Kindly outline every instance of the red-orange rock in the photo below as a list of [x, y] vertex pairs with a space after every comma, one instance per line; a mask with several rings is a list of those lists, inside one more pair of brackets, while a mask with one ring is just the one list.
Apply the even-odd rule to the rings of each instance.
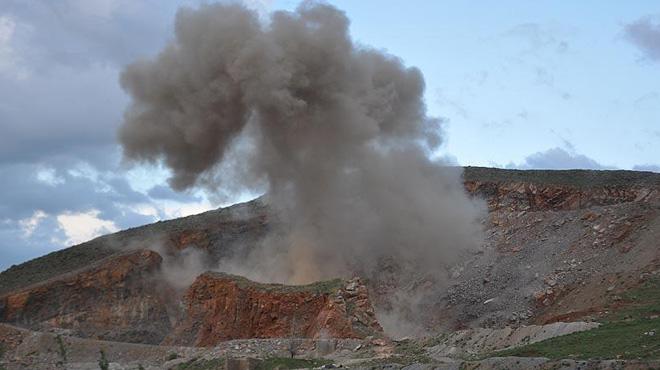
[[339, 338], [359, 338], [382, 333], [369, 300], [366, 287], [358, 280], [321, 282], [305, 286], [287, 286], [275, 284], [259, 284], [240, 277], [217, 273], [202, 273], [181, 298], [159, 278], [162, 259], [156, 252], [141, 250], [112, 257], [80, 271], [0, 297], [0, 321], [35, 330], [61, 329], [79, 337], [142, 343], [160, 343], [207, 346], [226, 340], [243, 338], [298, 337], [320, 338], [325, 336]]
[[140, 250], [110, 258], [84, 270], [0, 297], [0, 321], [11, 323], [35, 330], [45, 330], [56, 328], [69, 330], [73, 334], [85, 337], [112, 340], [148, 343], [159, 343], [170, 330], [167, 308], [162, 289], [157, 289], [153, 279], [154, 275], [161, 263], [161, 257], [153, 251]]
[[186, 312], [184, 320], [178, 324], [173, 333], [166, 339], [166, 344], [212, 346], [223, 340], [241, 338], [303, 337], [314, 338], [324, 337], [347, 338], [361, 338], [371, 335], [382, 335], [382, 329], [376, 320], [374, 312], [368, 297], [366, 287], [357, 279], [346, 282], [339, 280], [324, 282], [303, 286], [287, 286], [276, 284], [259, 284], [240, 277], [219, 273], [206, 273], [197, 278], [185, 295]]
[[660, 197], [660, 193], [655, 189], [638, 186], [607, 186], [584, 188], [562, 185], [520, 182], [505, 182], [477, 181], [472, 180], [463, 182], [468, 193], [485, 198], [491, 211], [507, 207], [511, 210], [531, 210], [535, 211], [548, 210], [572, 210], [590, 207], [596, 205], [607, 205], [637, 201], [648, 201]]

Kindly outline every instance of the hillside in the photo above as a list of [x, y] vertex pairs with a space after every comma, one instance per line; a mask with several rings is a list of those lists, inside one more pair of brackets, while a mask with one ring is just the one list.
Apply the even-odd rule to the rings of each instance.
[[[498, 353], [519, 356], [541, 356], [551, 359], [623, 358], [660, 359], [660, 342], [655, 334], [660, 327], [657, 297], [660, 291], [660, 174], [629, 171], [527, 171], [466, 167], [463, 176], [466, 192], [484, 201], [487, 209], [482, 221], [485, 241], [481, 248], [447, 270], [444, 279], [431, 281], [424, 275], [400, 277], [396, 261], [384, 261], [380, 275], [368, 279], [321, 282], [304, 287], [263, 284], [213, 271], [221, 260], [248, 256], [252, 247], [277, 226], [277, 217], [259, 200], [180, 219], [165, 221], [108, 235], [27, 262], [0, 273], [0, 321], [16, 327], [74, 338], [171, 346], [217, 346], [227, 341], [251, 338], [341, 338], [358, 340], [361, 348], [329, 355], [335, 362], [350, 363], [357, 355], [379, 366], [395, 359], [401, 363], [438, 361], [448, 357], [463, 361]], [[416, 332], [425, 338], [394, 343], [382, 336], [381, 326], [394, 338], [402, 335], [387, 313], [392, 311], [393, 297], [415, 301], [414, 311], [401, 313], [416, 318]], [[193, 276], [175, 275], [176, 285], [163, 273], [195, 252], [203, 257]], [[628, 355], [606, 344], [611, 329], [642, 350]], [[594, 334], [594, 348], [579, 349], [568, 338]], [[0, 340], [14, 355], [20, 346], [0, 334]], [[567, 352], [551, 352], [545, 343], [552, 340], [565, 347]], [[151, 364], [164, 363], [151, 357]]]
[[[90, 241], [42, 256], [0, 272], [0, 294], [70, 272], [116, 253], [132, 243], [163, 235], [169, 235], [169, 242], [178, 243], [185, 242], [185, 236], [196, 233], [204, 238], [203, 245], [219, 255], [224, 251], [233, 250], [232, 245], [247, 238], [256, 240], [267, 232], [267, 209], [257, 200], [195, 215], [142, 226], [99, 237]], [[565, 188], [572, 193], [588, 189], [658, 189], [660, 185], [660, 174], [650, 172], [622, 171], [564, 170], [551, 171], [545, 170], [516, 170], [476, 167], [465, 167], [463, 177], [466, 183], [480, 183], [482, 187], [476, 190], [484, 199], [492, 199], [492, 191], [486, 188], [500, 184], [517, 184], [546, 185], [560, 189]], [[522, 208], [528, 207], [524, 194], [520, 193], [521, 198], [514, 201]], [[614, 202], [627, 202], [635, 199], [619, 199], [604, 197]], [[219, 243], [225, 244], [226, 248], [220, 248]]]

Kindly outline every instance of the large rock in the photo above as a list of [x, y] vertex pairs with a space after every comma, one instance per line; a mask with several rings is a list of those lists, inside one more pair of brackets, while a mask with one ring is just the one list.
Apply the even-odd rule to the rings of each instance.
[[156, 252], [140, 250], [110, 258], [81, 271], [60, 277], [26, 289], [0, 297], [0, 321], [11, 323], [35, 330], [64, 329], [64, 332], [90, 338], [145, 343], [159, 343], [171, 329], [166, 297], [168, 293], [166, 287], [160, 287], [154, 280], [154, 275], [160, 266], [162, 259]]
[[202, 346], [211, 346], [228, 339], [290, 337], [301, 338], [363, 338], [370, 335], [381, 335], [382, 330], [375, 317], [374, 311], [369, 300], [366, 287], [357, 279], [348, 281], [336, 280], [301, 286], [288, 286], [276, 284], [260, 284], [237, 276], [208, 272], [198, 277], [186, 293], [184, 298], [186, 309], [185, 319], [178, 325], [166, 341], [167, 344]]
[[89, 338], [139, 343], [209, 346], [231, 339], [288, 337], [305, 338], [361, 338], [382, 333], [369, 300], [366, 287], [357, 279], [348, 281], [336, 280], [303, 286], [289, 286], [274, 284], [260, 284], [237, 276], [210, 272], [202, 274], [185, 292], [179, 293], [160, 279], [161, 256], [154, 251], [140, 250], [109, 258], [85, 269], [0, 297], [0, 321], [35, 330], [55, 332]]

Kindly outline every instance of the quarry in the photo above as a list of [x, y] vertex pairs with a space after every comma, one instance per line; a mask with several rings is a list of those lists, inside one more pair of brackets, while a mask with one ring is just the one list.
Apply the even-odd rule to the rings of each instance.
[[[482, 221], [487, 235], [485, 244], [459, 265], [447, 268], [443, 291], [436, 290], [423, 274], [393, 280], [391, 272], [400, 270], [389, 260], [378, 279], [346, 278], [295, 285], [264, 283], [217, 271], [220, 265], [251, 242], [256, 245], [275, 218], [260, 200], [181, 219], [162, 222], [106, 236], [12, 267], [0, 275], [0, 339], [6, 369], [97, 369], [101, 350], [115, 369], [182, 369], [268, 366], [378, 368], [652, 368], [659, 365], [651, 359], [659, 349], [657, 304], [660, 275], [658, 237], [660, 230], [660, 174], [623, 171], [517, 171], [466, 167], [463, 175], [466, 192], [487, 202], [488, 213]], [[169, 283], [160, 275], [178, 260], [189, 258], [188, 250], [199, 250], [210, 264], [184, 287]], [[415, 302], [415, 312], [393, 311], [393, 299], [402, 289], [410, 296], [424, 296]], [[621, 337], [614, 345], [606, 343], [612, 329]], [[396, 321], [405, 328], [413, 325], [417, 331], [402, 331]], [[160, 249], [147, 248], [156, 239]]]
[[[660, 18], [647, 15], [633, 21], [604, 5], [573, 20], [585, 27], [597, 26], [590, 38], [576, 39], [579, 27], [551, 21], [547, 27], [529, 21], [548, 14], [539, 10], [517, 26], [495, 6], [485, 19], [469, 5], [467, 23], [455, 19], [463, 2], [407, 4], [345, 2], [362, 21], [352, 28], [348, 13], [325, 1], [280, 2], [270, 1], [4, 1], [0, 8], [0, 90], [7, 89], [0, 105], [0, 177], [6, 185], [0, 195], [0, 292], [0, 370], [99, 370], [430, 369], [660, 369], [660, 170], [658, 166], [657, 91], [651, 64], [660, 60]], [[621, 39], [645, 53], [625, 65]], [[620, 30], [605, 37], [601, 18], [606, 12]], [[599, 157], [597, 161], [580, 152], [571, 140]], [[35, 59], [43, 60], [36, 66], [22, 67]], [[422, 12], [417, 21], [404, 18]]]

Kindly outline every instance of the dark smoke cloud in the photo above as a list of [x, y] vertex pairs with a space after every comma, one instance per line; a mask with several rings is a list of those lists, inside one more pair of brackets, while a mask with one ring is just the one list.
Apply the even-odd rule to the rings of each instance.
[[176, 16], [175, 39], [153, 60], [141, 60], [125, 68], [120, 82], [133, 101], [118, 135], [127, 159], [140, 162], [163, 162], [172, 170], [171, 187], [180, 190], [201, 185], [218, 192], [228, 187], [254, 189], [266, 184], [269, 202], [286, 226], [281, 238], [270, 238], [267, 247], [257, 250], [243, 267], [268, 272], [270, 279], [301, 282], [361, 271], [372, 271], [381, 258], [394, 258], [401, 264], [422, 272], [435, 272], [481, 242], [476, 221], [480, 209], [465, 196], [458, 170], [429, 159], [429, 153], [441, 144], [440, 120], [427, 116], [423, 99], [424, 81], [419, 69], [405, 67], [400, 59], [372, 49], [355, 46], [348, 34], [349, 22], [345, 14], [331, 6], [305, 2], [294, 12], [274, 12], [267, 25], [261, 24], [256, 13], [238, 5], [205, 5], [196, 10], [183, 8]]

